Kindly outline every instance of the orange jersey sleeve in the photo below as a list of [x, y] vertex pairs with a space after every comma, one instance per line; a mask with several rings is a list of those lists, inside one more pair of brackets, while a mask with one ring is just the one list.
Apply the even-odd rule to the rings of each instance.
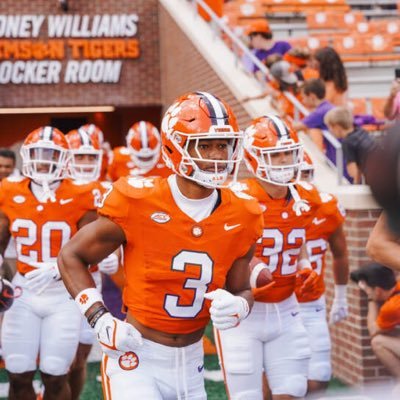
[[318, 193], [312, 185], [296, 185], [296, 189], [301, 199], [310, 206], [310, 210], [297, 216], [294, 207], [294, 200], [288, 191], [287, 197], [280, 199], [271, 198], [256, 179], [243, 180], [243, 190], [257, 199], [263, 212], [264, 224], [262, 237], [258, 240], [256, 249], [255, 256], [263, 261], [268, 267], [273, 276], [275, 284], [269, 291], [256, 298], [257, 301], [266, 302], [280, 302], [287, 298], [294, 292], [296, 279], [297, 261], [302, 245], [306, 242], [306, 230], [311, 223], [316, 212], [321, 203]]
[[312, 292], [303, 293], [300, 295], [299, 291], [295, 291], [299, 302], [308, 302], [316, 300], [325, 292], [324, 274], [325, 268], [325, 257], [328, 246], [329, 237], [344, 223], [345, 217], [345, 212], [334, 195], [321, 192], [320, 197], [322, 202], [315, 215], [310, 226], [307, 230], [307, 243], [306, 243], [308, 255], [313, 269], [318, 273], [319, 277], [318, 283]]
[[257, 202], [248, 196], [241, 198], [228, 189], [220, 191], [221, 202], [212, 215], [197, 223], [179, 209], [174, 200], [167, 179], [154, 179], [122, 178], [113, 184], [113, 188], [105, 198], [103, 206], [99, 208], [98, 213], [114, 221], [124, 230], [127, 241], [124, 250], [124, 265], [125, 283], [123, 293], [123, 300], [130, 313], [141, 323], [151, 328], [171, 333], [189, 333], [205, 327], [209, 320], [209, 302], [204, 301], [204, 293], [224, 287], [227, 274], [235, 260], [245, 255], [261, 234], [262, 224], [262, 216]]
[[400, 324], [400, 282], [398, 282], [396, 286], [396, 293], [385, 302], [380, 309], [378, 315], [376, 322], [379, 328], [383, 330], [389, 330], [393, 329]]
[[26, 178], [4, 180], [0, 191], [0, 206], [4, 214], [8, 217], [10, 224], [10, 231], [16, 243], [17, 257], [17, 269], [22, 275], [38, 267], [43, 263], [56, 262], [58, 254], [63, 245], [76, 233], [80, 219], [88, 212], [96, 210], [94, 192], [97, 184], [89, 184], [79, 185], [69, 180], [64, 180], [56, 191], [56, 202], [40, 203], [30, 190], [30, 180]]

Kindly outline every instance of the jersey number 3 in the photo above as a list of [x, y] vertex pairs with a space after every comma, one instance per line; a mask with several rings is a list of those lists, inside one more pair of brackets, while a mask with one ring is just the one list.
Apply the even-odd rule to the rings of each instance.
[[207, 291], [208, 285], [212, 280], [213, 274], [213, 261], [207, 253], [190, 251], [185, 250], [177, 254], [172, 260], [171, 269], [177, 273], [184, 273], [187, 265], [192, 265], [199, 266], [200, 270], [200, 275], [199, 279], [187, 278], [183, 286], [184, 290], [194, 293], [192, 304], [186, 305], [180, 304], [181, 296], [166, 294], [164, 302], [164, 308], [171, 317], [180, 318], [192, 318], [199, 314], [202, 309], [204, 301], [204, 295]]

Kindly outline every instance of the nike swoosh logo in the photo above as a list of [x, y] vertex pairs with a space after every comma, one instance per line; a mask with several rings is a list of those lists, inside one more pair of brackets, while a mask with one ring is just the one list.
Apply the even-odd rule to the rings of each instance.
[[204, 368], [204, 364], [202, 365], [197, 367], [199, 373], [201, 373], [202, 372]]
[[68, 198], [70, 199], [60, 199], [59, 203], [62, 205], [69, 203], [73, 201], [73, 198]]
[[298, 312], [291, 312], [291, 315], [294, 317], [298, 315], [300, 313]]
[[319, 225], [327, 220], [325, 219], [327, 218], [319, 219], [318, 219], [315, 217], [312, 222], [314, 223], [312, 224]]
[[224, 227], [225, 231], [229, 231], [238, 227], [242, 225], [241, 224], [229, 225], [225, 223]]
[[322, 308], [316, 308], [315, 311], [318, 312], [322, 311], [324, 309]]

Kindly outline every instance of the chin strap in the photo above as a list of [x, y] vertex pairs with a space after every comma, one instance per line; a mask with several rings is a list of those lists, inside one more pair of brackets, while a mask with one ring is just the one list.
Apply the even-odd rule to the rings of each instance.
[[294, 201], [293, 210], [295, 211], [296, 215], [297, 216], [301, 216], [303, 212], [307, 212], [311, 209], [309, 205], [307, 200], [301, 199], [300, 195], [299, 194], [294, 185], [295, 184], [291, 184], [288, 186], [292, 197], [293, 197]]
[[50, 201], [49, 200], [53, 203], [56, 202], [56, 199], [54, 191], [52, 191], [48, 182], [47, 181], [43, 181], [42, 184], [42, 186], [44, 194], [45, 195], [43, 200], [46, 202]]

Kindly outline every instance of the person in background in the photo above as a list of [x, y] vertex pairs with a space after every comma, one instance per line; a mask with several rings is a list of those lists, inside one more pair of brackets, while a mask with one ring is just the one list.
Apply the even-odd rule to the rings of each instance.
[[368, 133], [368, 132], [358, 127], [354, 127], [352, 113], [349, 108], [343, 107], [335, 107], [326, 113], [324, 120], [329, 129], [329, 131], [339, 139], [342, 139], [342, 143], [347, 172], [353, 180], [354, 185], [362, 183], [362, 176], [364, 169], [367, 156], [370, 151], [376, 146], [376, 142], [374, 140]]
[[0, 148], [0, 180], [7, 177], [12, 176], [19, 176], [20, 174], [18, 170], [16, 168], [16, 157], [15, 152], [9, 149], [5, 148]]
[[319, 79], [311, 79], [304, 82], [300, 89], [302, 102], [305, 107], [310, 110], [310, 114], [302, 119], [301, 121], [295, 122], [293, 125], [296, 130], [302, 131], [306, 131], [321, 151], [324, 151], [327, 157], [333, 161], [335, 158], [335, 148], [323, 137], [322, 130], [328, 130], [328, 128], [324, 122], [324, 115], [335, 106], [326, 99], [326, 87], [324, 81], [318, 78]]
[[[332, 267], [335, 285], [334, 290], [334, 298], [329, 316], [329, 324], [337, 324], [348, 316], [347, 294], [346, 296], [349, 272], [348, 251], [343, 227], [345, 219], [345, 211], [340, 205], [336, 197], [331, 193], [319, 192], [322, 204], [318, 209], [314, 218], [307, 230], [307, 253], [313, 269], [318, 275], [318, 282], [313, 290], [301, 294], [300, 287], [296, 287], [296, 294], [300, 307], [300, 314], [309, 337], [309, 341], [311, 349], [311, 358], [308, 367], [308, 393], [325, 391], [331, 378], [332, 369], [331, 362], [331, 342], [326, 312], [325, 287], [324, 279], [326, 263], [326, 254], [329, 248], [332, 254]], [[308, 154], [304, 152], [304, 161], [301, 167], [301, 180], [313, 183], [314, 166]]]
[[347, 103], [347, 94], [348, 86], [347, 75], [342, 60], [336, 51], [331, 47], [325, 47], [317, 50], [313, 57], [311, 65], [319, 71], [319, 77], [325, 82], [326, 88], [326, 100], [327, 100], [336, 106], [345, 106]]
[[368, 300], [368, 310], [367, 323], [368, 329], [371, 339], [371, 346], [374, 352], [377, 357], [391, 374], [398, 380], [400, 379], [400, 338], [395, 331], [396, 327], [400, 326], [400, 283], [396, 278], [395, 273], [389, 268], [377, 263], [371, 263], [366, 266], [352, 272], [351, 278], [367, 296]]
[[284, 54], [283, 59], [291, 64], [293, 71], [297, 76], [299, 81], [302, 82], [306, 80], [314, 78], [318, 78], [319, 74], [317, 70], [309, 66], [311, 58], [311, 54], [308, 48], [304, 47], [292, 47], [288, 52]]
[[386, 101], [384, 107], [384, 116], [390, 120], [400, 120], [400, 78], [396, 78], [393, 82], [391, 88], [389, 96]]
[[[9, 177], [20, 176], [19, 170], [16, 167], [16, 157], [15, 152], [9, 149], [5, 148], [0, 148], [0, 180]], [[13, 238], [11, 237], [7, 247], [5, 251], [1, 274], [4, 278], [11, 282], [16, 272], [16, 256], [15, 243]]]
[[[267, 20], [255, 20], [250, 26], [247, 31], [247, 33], [249, 40], [249, 46], [252, 50], [253, 54], [261, 61], [264, 61], [269, 56], [273, 54], [278, 54], [283, 55], [292, 47], [287, 41], [277, 41], [273, 40], [273, 34]], [[259, 76], [259, 68], [245, 55], [242, 60], [247, 71], [251, 72]]]
[[[280, 59], [281, 55], [270, 55], [264, 63], [269, 64], [271, 74], [274, 79], [270, 81], [264, 92], [257, 96], [244, 98], [242, 102], [259, 99], [270, 96], [270, 105], [276, 110], [276, 114], [283, 118], [289, 117], [294, 119], [295, 112], [295, 108], [292, 102], [285, 96], [284, 92], [289, 92], [297, 98], [299, 99], [300, 95], [298, 87], [298, 79], [295, 73], [292, 72], [291, 65], [286, 61]], [[278, 60], [270, 64], [271, 60]]]

